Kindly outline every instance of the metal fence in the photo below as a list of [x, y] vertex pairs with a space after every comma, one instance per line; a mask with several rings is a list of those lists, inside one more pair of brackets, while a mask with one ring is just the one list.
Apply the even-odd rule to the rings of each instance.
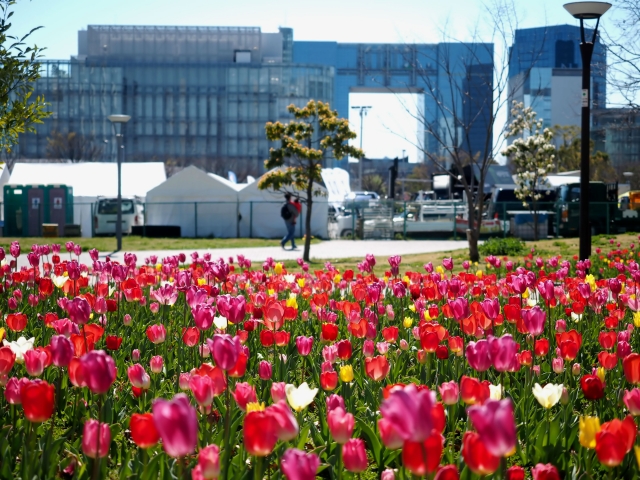
[[[311, 235], [322, 238], [404, 239], [412, 237], [440, 237], [457, 239], [465, 238], [468, 227], [467, 204], [457, 201], [398, 202], [381, 200], [346, 204], [336, 208], [324, 202], [313, 203]], [[180, 236], [206, 238], [280, 238], [286, 231], [280, 212], [282, 202], [258, 201], [238, 201], [234, 202], [148, 202], [139, 204], [137, 223], [127, 216], [125, 232], [130, 233], [130, 224], [136, 224], [136, 231], [143, 236], [152, 236], [153, 227], [166, 226], [180, 227]], [[578, 235], [579, 217], [579, 203], [538, 203], [534, 212], [517, 201], [485, 205], [480, 235], [505, 237], [512, 234], [527, 239], [533, 239], [536, 226], [539, 238]], [[57, 236], [77, 236], [79, 228], [85, 237], [108, 233], [96, 219], [100, 216], [97, 202], [66, 205], [67, 215], [56, 214], [58, 206], [40, 202], [18, 206], [0, 204], [3, 217], [3, 236], [22, 236], [41, 237], [57, 224]], [[590, 202], [592, 234], [606, 234], [640, 230], [637, 210], [621, 210], [617, 203]], [[303, 206], [296, 228], [296, 235], [303, 237], [307, 206]], [[115, 232], [115, 213], [111, 222]]]

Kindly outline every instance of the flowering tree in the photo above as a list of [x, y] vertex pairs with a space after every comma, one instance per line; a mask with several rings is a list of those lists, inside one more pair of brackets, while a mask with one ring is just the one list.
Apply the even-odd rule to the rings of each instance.
[[524, 104], [514, 101], [511, 112], [513, 119], [505, 135], [506, 138], [518, 137], [502, 152], [512, 162], [516, 169], [516, 181], [517, 187], [515, 191], [516, 196], [529, 206], [534, 218], [534, 239], [538, 240], [538, 215], [536, 204], [543, 196], [543, 192], [550, 187], [547, 178], [548, 173], [554, 168], [555, 148], [552, 142], [554, 134], [549, 128], [543, 128], [543, 119], [536, 119], [537, 115], [531, 107], [524, 108]]

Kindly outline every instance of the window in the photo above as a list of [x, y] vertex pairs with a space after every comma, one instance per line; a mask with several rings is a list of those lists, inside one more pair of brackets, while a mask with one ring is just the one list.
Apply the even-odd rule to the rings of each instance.
[[[117, 214], [117, 199], [106, 199], [104, 200], [100, 200], [98, 206], [98, 214], [111, 215]], [[133, 201], [129, 200], [122, 200], [122, 214], [130, 214], [134, 213], [134, 205]]]
[[556, 52], [555, 59], [556, 57], [555, 68], [577, 68], [575, 61], [575, 46], [573, 40], [556, 40]]

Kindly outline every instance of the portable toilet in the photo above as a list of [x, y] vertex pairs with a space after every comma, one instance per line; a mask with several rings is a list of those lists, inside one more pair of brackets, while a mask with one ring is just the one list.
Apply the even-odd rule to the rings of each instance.
[[39, 185], [4, 185], [4, 207], [5, 221], [4, 232], [5, 236], [24, 237], [37, 237], [42, 236], [42, 223], [58, 223], [58, 235], [63, 235], [64, 227], [67, 223], [73, 223], [73, 203], [72, 188], [62, 185], [43, 186]]

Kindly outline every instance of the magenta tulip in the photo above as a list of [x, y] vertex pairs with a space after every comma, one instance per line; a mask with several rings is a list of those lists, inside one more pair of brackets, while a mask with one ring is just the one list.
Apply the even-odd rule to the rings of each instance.
[[487, 340], [483, 339], [476, 342], [472, 341], [467, 344], [466, 351], [466, 357], [469, 364], [472, 368], [478, 372], [482, 372], [488, 370], [492, 364], [490, 343]]
[[277, 434], [278, 439], [285, 442], [292, 440], [298, 435], [299, 429], [298, 423], [290, 408], [285, 400], [280, 400], [280, 401], [268, 407], [265, 411], [275, 421]]
[[345, 469], [354, 473], [361, 473], [367, 469], [368, 463], [364, 442], [358, 438], [351, 438], [342, 447], [343, 460]]
[[44, 372], [45, 364], [47, 360], [47, 354], [45, 351], [32, 349], [24, 352], [24, 362], [25, 368], [28, 374], [32, 376], [39, 377]]
[[273, 382], [270, 389], [271, 397], [274, 403], [277, 403], [278, 401], [286, 399], [286, 392], [285, 390], [286, 386], [286, 382]]
[[100, 423], [94, 419], [90, 419], [84, 423], [82, 442], [82, 449], [85, 455], [92, 459], [102, 458], [108, 455], [111, 439], [111, 434], [109, 425], [105, 423]]
[[526, 328], [533, 336], [537, 336], [543, 333], [546, 317], [546, 313], [536, 305], [532, 309], [528, 310], [521, 310], [521, 316]]
[[159, 355], [158, 355], [151, 357], [150, 364], [150, 368], [152, 372], [156, 374], [161, 373], [163, 369], [164, 363], [163, 357]]
[[205, 407], [212, 404], [214, 397], [214, 385], [212, 379], [208, 376], [194, 375], [190, 377], [189, 386], [195, 399], [199, 406]]
[[79, 325], [83, 325], [87, 323], [90, 317], [91, 313], [91, 307], [89, 303], [85, 298], [80, 297], [76, 297], [72, 300], [67, 302], [66, 307], [69, 317], [73, 322]]
[[470, 316], [469, 304], [467, 299], [463, 297], [460, 297], [452, 301], [449, 301], [449, 305], [456, 321], [460, 321], [465, 319]]
[[307, 356], [310, 354], [313, 344], [313, 337], [298, 336], [296, 339], [296, 344], [299, 355], [303, 356]]
[[554, 283], [550, 279], [545, 281], [541, 281], [537, 286], [538, 291], [544, 300], [549, 301], [554, 298], [555, 293], [554, 288]]
[[52, 363], [58, 367], [67, 367], [74, 356], [74, 347], [72, 342], [64, 335], [53, 335], [50, 341]]
[[518, 352], [518, 345], [510, 334], [506, 334], [499, 338], [491, 337], [489, 341], [490, 347], [490, 355], [495, 369], [499, 372], [513, 371], [517, 369], [519, 365], [516, 355]]
[[500, 312], [500, 305], [498, 300], [494, 298], [495, 299], [486, 299], [481, 302], [481, 305], [484, 315], [491, 320], [495, 320], [498, 316]]
[[179, 393], [174, 396], [172, 400], [156, 399], [153, 404], [152, 409], [154, 423], [162, 441], [163, 448], [168, 455], [174, 458], [181, 458], [194, 452], [198, 441], [198, 421], [196, 411], [189, 401], [186, 395]]
[[502, 400], [488, 400], [482, 405], [476, 405], [469, 407], [468, 412], [469, 418], [480, 437], [481, 442], [492, 455], [501, 457], [514, 450], [517, 440], [515, 420], [512, 402], [509, 398]]
[[196, 327], [202, 331], [208, 330], [213, 324], [215, 313], [215, 308], [205, 303], [201, 303], [192, 308], [192, 313]]
[[207, 343], [217, 366], [226, 372], [231, 369], [236, 365], [240, 351], [240, 342], [238, 337], [231, 337], [231, 335], [225, 334], [215, 334], [212, 340], [208, 338]]
[[116, 378], [116, 367], [113, 358], [101, 350], [89, 352], [80, 358], [82, 372], [87, 387], [95, 394], [103, 394], [107, 393], [114, 382]]
[[355, 417], [341, 408], [335, 408], [328, 413], [327, 420], [329, 430], [334, 440], [335, 441], [340, 444], [345, 444], [352, 436], [355, 425]]
[[431, 435], [433, 427], [432, 416], [432, 410], [435, 404], [435, 396], [434, 392], [425, 390], [419, 391], [413, 383], [404, 388], [392, 391], [388, 398], [381, 404], [380, 411], [383, 417], [390, 421], [403, 439], [414, 442], [421, 442], [427, 439]]
[[201, 449], [198, 455], [198, 466], [204, 479], [215, 479], [219, 477], [220, 473], [220, 449], [216, 444], [211, 444]]
[[319, 457], [314, 453], [307, 453], [297, 449], [289, 448], [283, 455], [281, 459], [281, 468], [284, 475], [287, 480], [311, 480], [315, 479], [320, 463]]

